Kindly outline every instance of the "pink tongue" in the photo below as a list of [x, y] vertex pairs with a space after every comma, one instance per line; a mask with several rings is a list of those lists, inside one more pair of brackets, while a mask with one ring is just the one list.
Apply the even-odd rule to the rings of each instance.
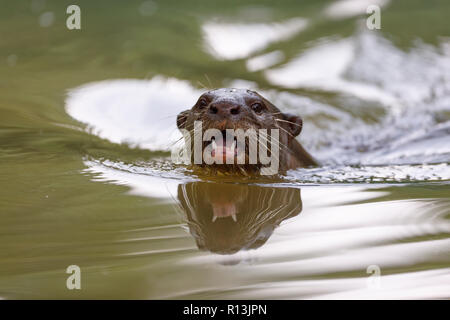
[[212, 149], [211, 154], [212, 157], [223, 157], [223, 161], [225, 162], [227, 156], [231, 158], [234, 158], [235, 154], [235, 152], [234, 148], [230, 148], [225, 145], [220, 144], [222, 143], [217, 143], [217, 147], [214, 149]]
[[222, 218], [235, 215], [237, 210], [236, 211], [236, 207], [234, 203], [214, 203], [212, 204], [213, 208], [214, 217]]

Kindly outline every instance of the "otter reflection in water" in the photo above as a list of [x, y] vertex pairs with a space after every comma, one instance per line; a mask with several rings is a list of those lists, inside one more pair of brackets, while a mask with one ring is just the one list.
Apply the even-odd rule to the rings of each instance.
[[198, 248], [221, 254], [232, 254], [243, 249], [255, 249], [263, 245], [269, 238], [277, 226], [283, 221], [299, 214], [302, 209], [300, 189], [290, 188], [269, 187], [254, 185], [242, 185], [221, 183], [193, 182], [178, 186], [178, 198], [186, 215], [190, 232], [195, 239]]

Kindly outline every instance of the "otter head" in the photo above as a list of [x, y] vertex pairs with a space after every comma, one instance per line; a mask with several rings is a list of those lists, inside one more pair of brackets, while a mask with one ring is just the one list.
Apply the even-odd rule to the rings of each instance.
[[298, 215], [302, 210], [301, 190], [296, 188], [214, 182], [197, 181], [178, 185], [178, 200], [185, 214], [189, 231], [194, 238], [199, 249], [221, 254], [233, 254], [241, 250], [257, 249], [266, 243], [276, 228], [284, 221]]
[[289, 144], [302, 131], [302, 119], [297, 116], [284, 113], [255, 91], [243, 89], [233, 89], [224, 88], [209, 91], [201, 95], [197, 102], [191, 109], [181, 112], [177, 118], [177, 126], [183, 132], [186, 144], [192, 151], [190, 156], [192, 163], [202, 166], [208, 165], [216, 168], [229, 169], [246, 172], [268, 168], [282, 170], [286, 169], [287, 155], [290, 151]]

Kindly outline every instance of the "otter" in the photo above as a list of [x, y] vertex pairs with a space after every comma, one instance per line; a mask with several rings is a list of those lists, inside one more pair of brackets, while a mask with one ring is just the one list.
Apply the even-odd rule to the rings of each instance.
[[[229, 130], [254, 130], [260, 133], [263, 128], [272, 135], [262, 135], [258, 133], [259, 141], [268, 142], [267, 146], [260, 147], [259, 151], [263, 150], [270, 156], [276, 155], [278, 174], [294, 168], [316, 166], [317, 162], [303, 147], [295, 138], [301, 133], [303, 125], [302, 117], [282, 112], [274, 105], [258, 93], [249, 89], [221, 88], [208, 91], [201, 95], [193, 107], [180, 113], [177, 117], [177, 127], [183, 132], [188, 134], [184, 141], [192, 149], [197, 150], [194, 144], [198, 132], [195, 132], [196, 123], [201, 123], [201, 151], [205, 153], [208, 147], [212, 157], [223, 159], [220, 163], [207, 163], [202, 159], [196, 162], [192, 153], [190, 157], [192, 162], [199, 166], [207, 166], [225, 170], [238, 171], [246, 173], [261, 170], [267, 162], [263, 163], [262, 155], [258, 154], [256, 161], [251, 162], [250, 145], [250, 136], [244, 137], [245, 141], [242, 145], [244, 163], [236, 163], [239, 155], [236, 143], [236, 136], [229, 138]], [[221, 134], [220, 140], [214, 137], [207, 139], [202, 135], [209, 129], [214, 129]], [[225, 161], [226, 157], [231, 158], [231, 162]], [[227, 142], [234, 139], [233, 145]], [[279, 148], [276, 154], [275, 147]], [[272, 134], [275, 130], [277, 135]]]
[[301, 190], [297, 188], [225, 183], [221, 182], [211, 182], [197, 181], [184, 184], [178, 186], [178, 199], [185, 214], [190, 233], [194, 238], [199, 249], [223, 255], [233, 254], [241, 250], [247, 250], [256, 249], [264, 245], [271, 236], [276, 228], [284, 221], [300, 214], [302, 210]]

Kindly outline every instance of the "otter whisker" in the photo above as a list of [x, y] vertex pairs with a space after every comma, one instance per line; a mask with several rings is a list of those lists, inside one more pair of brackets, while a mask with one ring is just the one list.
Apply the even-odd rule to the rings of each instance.
[[[270, 151], [273, 155], [272, 151], [273, 150], [271, 150], [265, 145], [260, 144], [260, 147], [261, 145], [264, 149], [265, 147], [265, 151], [268, 152]], [[268, 141], [266, 137], [261, 136], [259, 137], [265, 139], [266, 144]], [[279, 157], [274, 154], [276, 157], [275, 161], [276, 160], [278, 163], [279, 161]]]
[[209, 84], [210, 88], [212, 88], [213, 87], [211, 82], [209, 78], [206, 73], [204, 75]]
[[[275, 138], [276, 137], [271, 136], [271, 139], [275, 141], [274, 142], [278, 143], [279, 147], [281, 144], [281, 146], [286, 149], [281, 149], [283, 150], [287, 150], [289, 149], [287, 145], [283, 144], [280, 140]], [[260, 135], [260, 138], [264, 139], [264, 142], [269, 143], [269, 142], [268, 138], [263, 136], [264, 135]]]
[[162, 117], [158, 118], [159, 120], [163, 120], [169, 118], [173, 118], [177, 116], [177, 114], [172, 114]]
[[275, 121], [280, 121], [291, 124], [295, 125], [299, 127], [302, 127], [302, 125], [300, 125], [300, 124], [289, 121], [282, 119], [275, 119]]
[[290, 136], [290, 137], [295, 138], [295, 136], [294, 136], [289, 132], [285, 129], [280, 126], [277, 125], [278, 128], [282, 130]]
[[199, 85], [204, 89], [209, 90], [208, 87], [206, 87], [203, 83], [198, 80], [197, 79], [197, 84], [201, 84]]
[[272, 115], [284, 114], [281, 112], [275, 112], [273, 113], [269, 113]]

